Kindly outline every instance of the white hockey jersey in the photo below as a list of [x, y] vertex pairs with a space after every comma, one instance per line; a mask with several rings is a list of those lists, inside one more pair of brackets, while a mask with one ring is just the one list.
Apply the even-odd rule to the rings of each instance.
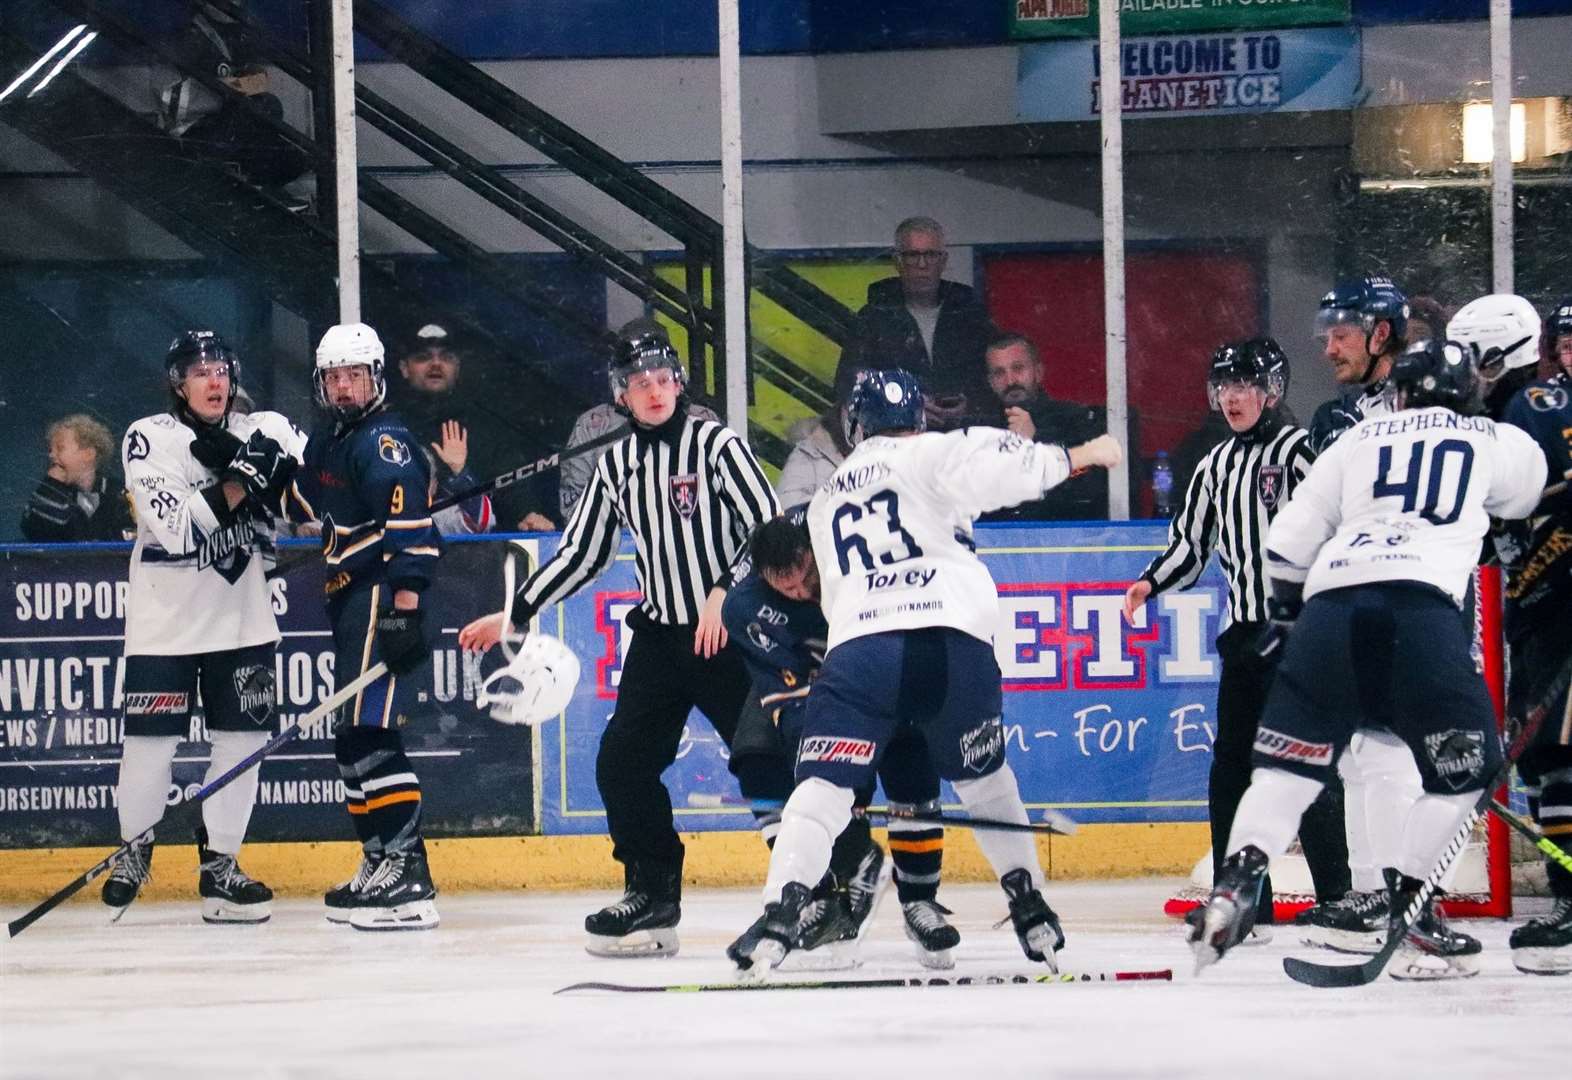
[[1347, 586], [1382, 581], [1415, 581], [1437, 586], [1461, 606], [1491, 516], [1510, 519], [1528, 515], [1538, 502], [1548, 472], [1544, 455], [1534, 440], [1517, 427], [1435, 406], [1365, 419], [1335, 441], [1317, 461], [1273, 523], [1268, 535], [1268, 573], [1280, 579], [1305, 582], [1305, 596]]
[[[125, 643], [126, 655], [191, 655], [273, 642], [280, 638], [265, 574], [274, 561], [274, 521], [243, 508], [230, 524], [222, 527], [202, 491], [218, 482], [217, 476], [191, 455], [192, 429], [167, 412], [137, 420], [127, 430], [122, 447], [122, 462], [137, 521], [137, 536], [131, 557]], [[307, 437], [280, 413], [258, 412], [228, 417], [227, 428], [243, 442], [257, 429], [280, 443], [297, 461], [303, 452]]]
[[822, 603], [829, 622], [829, 647], [872, 633], [926, 627], [953, 627], [990, 643], [998, 612], [995, 581], [975, 553], [971, 527], [978, 514], [1037, 498], [1069, 476], [1068, 452], [1058, 446], [1031, 442], [996, 428], [972, 428], [948, 433], [872, 437], [860, 443], [816, 494], [809, 508], [808, 522], [822, 585]]

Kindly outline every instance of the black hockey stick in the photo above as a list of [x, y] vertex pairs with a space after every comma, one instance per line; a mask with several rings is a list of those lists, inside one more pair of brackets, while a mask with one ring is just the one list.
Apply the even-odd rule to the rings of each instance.
[[120, 847], [23, 915], [7, 924], [8, 937], [12, 939], [101, 875], [136, 844], [150, 837], [158, 826], [178, 815], [189, 816], [189, 811], [270, 755], [296, 738], [303, 729], [333, 712], [366, 686], [387, 672], [385, 664], [378, 662], [357, 678], [328, 698], [298, 722], [286, 728], [268, 742], [203, 787], [163, 819]]
[[1492, 799], [1488, 809], [1507, 825], [1531, 842], [1541, 852], [1568, 871], [1572, 873], [1572, 856], [1542, 834], [1539, 830], [1496, 799]]
[[[1074, 821], [1058, 811], [1047, 809], [1042, 811], [1043, 821], [1039, 823], [1020, 823], [939, 813], [923, 814], [901, 811], [853, 807], [853, 816], [874, 820], [899, 820], [931, 823], [943, 826], [989, 831], [1024, 832], [1070, 836], [1079, 830]], [[743, 806], [752, 810], [765, 812], [782, 809], [784, 803], [771, 800], [749, 800], [731, 796], [690, 793], [687, 799], [690, 806], [699, 807]]]
[[1447, 844], [1435, 866], [1397, 918], [1388, 927], [1387, 938], [1380, 951], [1363, 963], [1350, 965], [1324, 965], [1289, 957], [1283, 960], [1284, 971], [1296, 981], [1315, 987], [1346, 987], [1366, 985], [1375, 980], [1401, 945], [1451, 865], [1466, 845], [1474, 827], [1494, 799], [1495, 790], [1507, 780], [1513, 767], [1534, 740], [1546, 716], [1572, 680], [1572, 661], [1568, 662], [1552, 682], [1537, 705], [1528, 712], [1501, 765], [1451, 840]]
[[580, 982], [555, 990], [554, 995], [585, 993], [688, 993], [823, 990], [837, 989], [938, 988], [1014, 985], [1048, 985], [1093, 983], [1172, 981], [1172, 969], [1146, 971], [1107, 971], [1028, 974], [990, 974], [970, 976], [939, 976], [809, 980], [639, 985], [602, 982]]

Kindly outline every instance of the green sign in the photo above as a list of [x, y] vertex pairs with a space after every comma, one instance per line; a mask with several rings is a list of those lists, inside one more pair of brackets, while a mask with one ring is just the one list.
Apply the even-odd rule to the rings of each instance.
[[[1346, 23], [1349, 18], [1351, 0], [1118, 0], [1121, 12], [1121, 34], [1127, 36], [1250, 28], [1269, 28]], [[1011, 10], [1011, 37], [1027, 39], [1098, 36], [1098, 0], [1006, 0]]]

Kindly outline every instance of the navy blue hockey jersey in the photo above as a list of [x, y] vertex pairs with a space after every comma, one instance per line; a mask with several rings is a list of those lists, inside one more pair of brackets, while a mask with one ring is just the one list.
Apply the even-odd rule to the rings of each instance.
[[790, 600], [769, 586], [758, 571], [751, 571], [727, 592], [721, 615], [731, 642], [741, 649], [762, 707], [768, 712], [804, 705], [811, 678], [822, 664], [828, 633], [827, 621], [818, 603]]
[[1572, 496], [1567, 489], [1572, 480], [1572, 381], [1564, 373], [1531, 384], [1514, 396], [1507, 406], [1504, 421], [1525, 430], [1543, 450], [1549, 469], [1542, 499], [1528, 520], [1510, 523], [1495, 535], [1496, 548], [1507, 573], [1507, 635], [1509, 640], [1564, 625], [1572, 598]]
[[394, 589], [423, 590], [429, 582], [442, 545], [429, 510], [430, 471], [426, 460], [398, 415], [384, 408], [357, 422], [312, 434], [291, 491], [291, 517], [303, 514], [322, 522], [322, 545], [329, 572], [326, 590], [329, 596], [387, 581]]

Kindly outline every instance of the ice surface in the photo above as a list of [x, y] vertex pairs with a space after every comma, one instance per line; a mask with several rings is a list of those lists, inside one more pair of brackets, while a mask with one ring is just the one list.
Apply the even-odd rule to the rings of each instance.
[[[815, 991], [801, 993], [553, 997], [551, 991], [574, 981], [699, 982], [730, 978], [722, 947], [758, 913], [756, 892], [692, 890], [685, 899], [681, 955], [670, 960], [592, 959], [582, 951], [582, 917], [610, 896], [552, 893], [441, 896], [442, 927], [429, 933], [371, 934], [326, 923], [316, 902], [279, 900], [272, 923], [258, 927], [205, 926], [196, 902], [136, 904], [112, 927], [96, 900], [61, 908], [0, 950], [0, 1077], [414, 1077], [591, 1076], [627, 1078], [1014, 1077], [1357, 1077], [1383, 1073], [1427, 1078], [1563, 1074], [1564, 1058], [1553, 1034], [1567, 1011], [1572, 980], [1518, 975], [1506, 957], [1507, 922], [1470, 922], [1487, 947], [1483, 973], [1475, 979], [1428, 986], [1381, 981], [1357, 990], [1317, 990], [1293, 984], [1281, 971], [1281, 956], [1311, 954], [1282, 931], [1270, 945], [1238, 950], [1197, 980], [1179, 925], [1159, 913], [1176, 880], [1052, 884], [1047, 892], [1070, 938], [1061, 966], [1078, 970], [1174, 968], [1173, 983]], [[1006, 913], [1002, 893], [989, 886], [945, 886], [940, 898], [956, 910], [958, 974], [1030, 970], [1009, 929], [991, 926]], [[890, 895], [864, 948], [862, 975], [920, 975]]]

